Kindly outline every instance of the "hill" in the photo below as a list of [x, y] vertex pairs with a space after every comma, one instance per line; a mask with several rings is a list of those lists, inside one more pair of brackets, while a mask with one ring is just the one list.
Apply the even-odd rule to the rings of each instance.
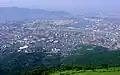
[[11, 7], [0, 7], [0, 20], [2, 21], [6, 20], [11, 21], [16, 20], [14, 21], [25, 20], [42, 20], [40, 19], [44, 20], [45, 18], [45, 20], [52, 19], [67, 19], [73, 17], [70, 13], [63, 11], [49, 11], [41, 9], [29, 9], [25, 8]]
[[84, 55], [94, 53], [102, 52], [106, 52], [110, 51], [110, 49], [103, 47], [94, 45], [86, 44], [83, 44], [75, 46], [73, 51], [71, 51], [71, 54], [74, 55]]
[[109, 51], [109, 49], [103, 47], [91, 45], [83, 45], [82, 47], [80, 46], [77, 47], [75, 51], [73, 51], [73, 54], [65, 58], [63, 61], [65, 64], [70, 64], [85, 65], [97, 65], [106, 64], [112, 66], [120, 65], [120, 51], [119, 50], [115, 50]]
[[49, 67], [58, 65], [62, 64], [60, 62], [60, 58], [58, 57], [61, 57], [57, 54], [52, 53], [54, 54], [51, 53], [49, 54], [50, 53], [38, 52], [36, 53], [12, 53], [8, 55], [5, 56], [0, 62], [0, 66], [1, 68], [0, 69], [5, 70], [3, 71], [8, 70], [10, 72], [19, 71], [23, 71], [33, 69], [39, 67]]
[[110, 66], [113, 66], [120, 65], [120, 51], [109, 51], [109, 49], [99, 46], [91, 45], [80, 45], [75, 47], [75, 50], [71, 51], [71, 53], [67, 56], [62, 56], [61, 53], [51, 53], [43, 52], [27, 53], [16, 53], [18, 52], [14, 53], [11, 53], [3, 57], [0, 61], [0, 69], [1, 71], [6, 73], [13, 72], [13, 73], [15, 72], [20, 73], [26, 71], [33, 70], [37, 68], [46, 67], [53, 67], [63, 65], [96, 65], [94, 66], [99, 65], [101, 65], [106, 64]]

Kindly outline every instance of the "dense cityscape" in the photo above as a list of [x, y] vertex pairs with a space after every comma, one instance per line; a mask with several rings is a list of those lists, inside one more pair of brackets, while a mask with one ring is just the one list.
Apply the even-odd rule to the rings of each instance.
[[[78, 20], [71, 19], [63, 20], [37, 20], [29, 22], [1, 22], [0, 27], [0, 47], [2, 52], [0, 52], [0, 53], [17, 52], [23, 52], [27, 53], [38, 52], [42, 50], [48, 52], [53, 53], [62, 52], [63, 55], [69, 53], [69, 51], [73, 51], [76, 46], [82, 44], [91, 44], [108, 48], [113, 49], [119, 49], [120, 47], [120, 39], [119, 41], [120, 33], [120, 28], [119, 24], [100, 18], [101, 19], [89, 18], [84, 18], [84, 20], [91, 22], [92, 22], [91, 25], [85, 25], [85, 28], [75, 28], [74, 25], [76, 24], [80, 25], [80, 21]], [[33, 49], [38, 48], [38, 50], [37, 51]], [[71, 24], [72, 26], [72, 27], [70, 26]]]

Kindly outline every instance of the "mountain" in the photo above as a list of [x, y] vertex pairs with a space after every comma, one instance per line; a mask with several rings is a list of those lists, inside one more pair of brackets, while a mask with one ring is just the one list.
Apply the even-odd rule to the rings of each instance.
[[69, 13], [64, 11], [49, 11], [41, 9], [29, 9], [25, 8], [11, 7], [0, 7], [0, 20], [11, 20], [9, 21], [14, 20], [38, 20], [43, 19], [41, 20], [46, 19], [46, 20], [49, 19], [66, 19], [74, 17]]

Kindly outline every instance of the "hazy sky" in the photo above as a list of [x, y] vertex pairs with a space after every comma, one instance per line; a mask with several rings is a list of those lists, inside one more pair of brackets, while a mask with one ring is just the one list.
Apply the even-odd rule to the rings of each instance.
[[8, 7], [15, 6], [19, 7], [32, 8], [48, 9], [51, 10], [63, 10], [72, 11], [81, 9], [85, 10], [84, 9], [88, 10], [87, 9], [91, 10], [89, 9], [101, 9], [99, 8], [103, 9], [107, 8], [111, 9], [110, 8], [112, 9], [117, 8], [119, 9], [120, 5], [120, 0], [0, 0], [0, 7]]

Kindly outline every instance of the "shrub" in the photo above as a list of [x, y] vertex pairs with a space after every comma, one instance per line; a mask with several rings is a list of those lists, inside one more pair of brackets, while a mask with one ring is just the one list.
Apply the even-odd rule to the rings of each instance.
[[70, 72], [66, 72], [65, 75], [71, 75]]
[[65, 73], [61, 73], [58, 75], [65, 75]]

